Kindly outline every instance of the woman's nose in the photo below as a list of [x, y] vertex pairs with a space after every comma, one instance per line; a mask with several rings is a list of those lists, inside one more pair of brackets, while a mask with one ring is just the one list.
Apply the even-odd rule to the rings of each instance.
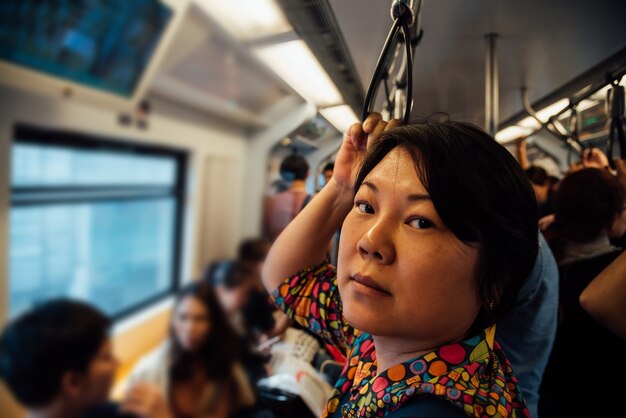
[[391, 232], [383, 222], [378, 222], [370, 228], [363, 235], [357, 244], [357, 249], [362, 258], [370, 258], [375, 261], [384, 264], [389, 264], [393, 262], [395, 258], [395, 252], [392, 240]]

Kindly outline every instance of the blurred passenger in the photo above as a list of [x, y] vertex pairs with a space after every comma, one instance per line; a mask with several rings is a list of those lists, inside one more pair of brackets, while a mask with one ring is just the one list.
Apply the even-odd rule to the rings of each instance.
[[537, 207], [538, 219], [540, 219], [547, 215], [553, 213], [553, 206], [551, 190], [551, 185], [549, 182], [549, 177], [545, 169], [541, 167], [532, 165], [524, 171], [525, 172], [531, 183], [537, 203]]
[[580, 295], [580, 303], [583, 308], [589, 315], [612, 331], [621, 338], [626, 341], [626, 252], [622, 252], [616, 259], [595, 278], [591, 282]]
[[243, 311], [249, 300], [251, 291], [254, 285], [254, 270], [246, 264], [231, 260], [226, 260], [213, 263], [208, 267], [204, 278], [211, 286], [214, 290], [219, 304], [224, 312], [228, 321], [235, 331], [241, 334], [245, 333], [245, 319], [243, 315]]
[[515, 142], [518, 162], [530, 180], [536, 197], [538, 212], [538, 220], [553, 213], [553, 192], [555, 187], [558, 182], [558, 178], [549, 175], [544, 168], [531, 164], [528, 159], [527, 152], [527, 144], [526, 137], [521, 137]]
[[298, 213], [308, 195], [306, 188], [306, 180], [309, 170], [309, 166], [306, 160], [302, 156], [292, 155], [284, 159], [280, 167], [280, 175], [287, 181], [291, 182], [290, 188], [286, 191], [276, 194], [269, 199], [265, 212], [265, 233], [268, 238], [273, 241], [282, 231], [287, 225]]
[[322, 171], [325, 180], [324, 185], [327, 185], [331, 178], [334, 170], [334, 163], [330, 162], [325, 165]]
[[[243, 365], [250, 381], [254, 384], [260, 379], [267, 376], [266, 364], [269, 359], [266, 352], [258, 352], [254, 349], [267, 340], [251, 326], [246, 315], [246, 309], [254, 292], [256, 276], [253, 269], [244, 263], [237, 261], [226, 260], [213, 263], [208, 268], [204, 279], [214, 289], [219, 305], [222, 309], [228, 322], [235, 332], [236, 347], [231, 349], [237, 353], [237, 357]], [[274, 321], [271, 311], [258, 312], [259, 316], [254, 319], [254, 323], [271, 329], [274, 325]]]
[[254, 271], [254, 273], [260, 277], [263, 264], [271, 246], [271, 242], [264, 238], [253, 238], [244, 240], [239, 246], [238, 251], [238, 260], [250, 266]]
[[254, 273], [254, 284], [247, 303], [243, 311], [246, 324], [250, 333], [257, 336], [258, 342], [261, 344], [273, 337], [282, 335], [291, 323], [290, 319], [281, 311], [277, 309], [263, 285], [261, 279], [261, 271], [271, 244], [267, 239], [260, 238], [258, 239], [250, 239], [243, 241], [239, 247], [238, 255], [239, 261], [251, 267]]
[[620, 360], [626, 352], [626, 343], [587, 313], [580, 302], [582, 292], [598, 274], [621, 254], [622, 250], [611, 245], [610, 237], [623, 235], [626, 229], [626, 212], [624, 205], [624, 192], [616, 178], [605, 169], [585, 168], [569, 175], [562, 181], [555, 199], [555, 220], [549, 231], [549, 239], [559, 265], [560, 279], [560, 320], [553, 351], [544, 375], [541, 392], [540, 407], [540, 417], [560, 417], [619, 416], [624, 409], [609, 395], [610, 391], [624, 388], [623, 377], [626, 373], [626, 363]]
[[[29, 417], [48, 418], [122, 417], [131, 416], [122, 413], [117, 406], [107, 403], [118, 365], [109, 335], [110, 321], [103, 313], [86, 303], [63, 299], [57, 299], [45, 303], [20, 316], [9, 324], [0, 338], [0, 377], [6, 384], [9, 390], [26, 409]], [[153, 393], [147, 393], [153, 402], [148, 409], [144, 404], [126, 404], [122, 409], [134, 417], [169, 418], [164, 400]]]
[[206, 282], [191, 284], [179, 293], [174, 309], [169, 340], [140, 360], [130, 376], [131, 385], [126, 396], [141, 399], [141, 393], [137, 393], [137, 384], [150, 385], [157, 388], [163, 396], [170, 401], [169, 407], [173, 416], [179, 418], [214, 417], [224, 418], [254, 404], [254, 394], [243, 369], [237, 358], [237, 344], [235, 336], [219, 304], [211, 286]]

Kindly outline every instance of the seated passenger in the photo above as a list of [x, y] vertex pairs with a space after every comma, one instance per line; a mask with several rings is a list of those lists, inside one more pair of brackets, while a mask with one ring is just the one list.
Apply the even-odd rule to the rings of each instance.
[[212, 263], [208, 268], [205, 273], [204, 279], [213, 289], [218, 302], [226, 316], [227, 320], [234, 329], [241, 335], [246, 334], [246, 325], [243, 313], [245, 306], [249, 303], [250, 294], [254, 284], [254, 272], [249, 266], [237, 261], [227, 260]]
[[271, 302], [270, 298], [261, 281], [261, 271], [271, 244], [268, 240], [261, 238], [259, 239], [250, 239], [243, 241], [239, 247], [238, 254], [238, 261], [243, 263], [251, 268], [254, 274], [253, 285], [248, 302], [244, 308], [244, 315], [246, 324], [251, 333], [263, 336], [259, 340], [268, 340], [273, 337], [282, 335], [289, 326], [291, 322], [288, 317], [276, 309], [275, 305]]
[[174, 306], [170, 338], [153, 352], [141, 359], [131, 374], [128, 394], [133, 394], [137, 384], [148, 384], [158, 389], [164, 398], [169, 399], [171, 412], [174, 417], [226, 417], [254, 404], [254, 396], [244, 370], [236, 359], [235, 338], [209, 284], [203, 282], [190, 285], [181, 291]]
[[[494, 338], [494, 323], [506, 314], [534, 264], [538, 249], [535, 200], [530, 184], [514, 158], [492, 138], [471, 124], [430, 121], [401, 127], [398, 121], [387, 123], [374, 113], [362, 124], [352, 125], [337, 156], [332, 179], [274, 242], [264, 268], [264, 282], [282, 308], [298, 322], [322, 336], [347, 354], [347, 363], [325, 409], [324, 416], [370, 417], [387, 415], [440, 417], [471, 416], [529, 416], [520, 389], [507, 357]], [[337, 271], [324, 262], [325, 244], [343, 222]]]
[[118, 364], [113, 354], [109, 331], [110, 322], [104, 314], [87, 304], [77, 301], [58, 299], [43, 304], [22, 315], [9, 324], [0, 338], [0, 377], [17, 400], [24, 406], [31, 417], [48, 418], [121, 417], [170, 418], [164, 400], [152, 391], [146, 390], [146, 398], [151, 404], [133, 402], [124, 404], [121, 409], [130, 415], [120, 412], [117, 405], [106, 405]]
[[[204, 279], [214, 289], [219, 305], [222, 309], [228, 322], [235, 332], [236, 345], [235, 350], [245, 369], [251, 382], [255, 384], [260, 379], [267, 376], [266, 364], [269, 360], [267, 352], [258, 352], [254, 349], [265, 341], [252, 325], [248, 322], [249, 318], [246, 315], [246, 308], [253, 299], [255, 274], [254, 270], [242, 262], [229, 260], [212, 263], [208, 268]], [[273, 327], [274, 321], [271, 311], [260, 311], [255, 323], [261, 324], [265, 327]]]
[[[586, 168], [569, 175], [563, 180], [555, 199], [555, 220], [549, 231], [551, 235], [549, 239], [559, 265], [560, 279], [560, 318], [553, 350], [542, 383], [540, 403], [540, 416], [551, 417], [621, 416], [624, 409], [608, 394], [625, 387], [623, 377], [626, 372], [626, 363], [621, 359], [626, 351], [626, 343], [602, 324], [595, 320], [581, 305], [580, 299], [583, 291], [595, 277], [621, 254], [623, 250], [610, 244], [610, 237], [623, 235], [626, 228], [626, 214], [624, 193], [617, 179], [604, 169]], [[572, 383], [576, 387], [572, 394]]]

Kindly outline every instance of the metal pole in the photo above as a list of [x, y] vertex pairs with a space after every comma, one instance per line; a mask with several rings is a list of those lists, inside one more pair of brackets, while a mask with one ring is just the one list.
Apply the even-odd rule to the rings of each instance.
[[485, 128], [486, 132], [493, 136], [497, 133], [499, 114], [499, 93], [498, 66], [496, 52], [496, 39], [498, 35], [494, 33], [485, 35], [486, 43], [485, 76]]

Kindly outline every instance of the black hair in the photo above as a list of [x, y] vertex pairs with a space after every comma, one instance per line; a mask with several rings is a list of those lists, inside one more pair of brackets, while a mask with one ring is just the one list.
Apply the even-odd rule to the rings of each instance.
[[249, 265], [241, 261], [226, 260], [224, 261], [218, 261], [213, 263], [206, 269], [204, 279], [207, 282], [213, 287], [219, 286], [223, 286], [227, 289], [233, 289], [247, 282], [254, 273], [249, 266]]
[[245, 262], [258, 263], [264, 261], [271, 245], [270, 241], [264, 238], [256, 238], [252, 239], [247, 239], [243, 241], [240, 245], [238, 249], [238, 260]]
[[322, 171], [323, 172], [330, 170], [334, 170], [334, 164], [335, 163], [331, 162], [325, 165]]
[[191, 378], [197, 365], [202, 364], [209, 379], [219, 381], [224, 381], [230, 378], [235, 358], [236, 341], [234, 332], [228, 322], [225, 314], [221, 308], [214, 291], [209, 283], [201, 281], [188, 285], [179, 292], [175, 306], [174, 315], [179, 304], [187, 297], [194, 297], [205, 306], [211, 326], [209, 334], [197, 351], [192, 353], [187, 351], [181, 346], [175, 333], [173, 325], [171, 327], [171, 354], [170, 375], [173, 381], [184, 381]]
[[[536, 222], [536, 201], [531, 185], [517, 162], [509, 152], [483, 131], [470, 124], [451, 121], [437, 121], [429, 119], [421, 122], [395, 128], [383, 133], [380, 139], [369, 151], [358, 174], [355, 186], [355, 194], [367, 176], [393, 148], [400, 147], [408, 152], [413, 159], [418, 177], [428, 192], [438, 215], [455, 236], [468, 245], [478, 245], [479, 253], [477, 287], [482, 307], [472, 327], [473, 332], [491, 325], [511, 308], [519, 290], [533, 267], [538, 251], [538, 234]], [[496, 305], [489, 308], [491, 301]]]
[[616, 178], [604, 170], [593, 168], [586, 168], [568, 175], [561, 182], [555, 198], [555, 221], [552, 229], [557, 233], [551, 240], [558, 260], [560, 256], [560, 249], [557, 241], [587, 242], [599, 237], [603, 231], [610, 228], [615, 218], [622, 212], [625, 198], [624, 191]]
[[59, 392], [63, 375], [67, 372], [85, 372], [108, 337], [110, 321], [101, 311], [85, 303], [66, 299], [56, 299], [42, 304], [23, 314], [8, 325], [0, 338], [0, 376], [19, 402], [29, 408], [43, 407], [49, 404]]
[[527, 168], [525, 172], [531, 183], [539, 186], [543, 186], [547, 184], [549, 179], [547, 172], [544, 168], [534, 165]]
[[280, 166], [280, 173], [283, 178], [288, 181], [297, 180], [305, 180], [308, 174], [309, 166], [305, 158], [301, 156], [297, 155], [290, 155], [283, 160]]

